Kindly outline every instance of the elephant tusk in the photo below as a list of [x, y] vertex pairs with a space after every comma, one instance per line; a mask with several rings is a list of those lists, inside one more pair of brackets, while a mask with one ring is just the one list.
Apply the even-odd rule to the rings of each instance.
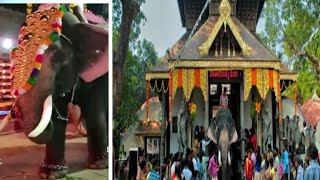
[[228, 164], [231, 165], [231, 160], [230, 151], [228, 151]]
[[218, 162], [220, 166], [222, 165], [221, 158], [221, 153], [219, 149], [218, 156]]
[[51, 119], [52, 111], [52, 95], [49, 95], [46, 99], [43, 105], [43, 110], [40, 122], [39, 123], [35, 129], [30, 133], [29, 133], [28, 137], [36, 137], [38, 136], [45, 130], [49, 123]]

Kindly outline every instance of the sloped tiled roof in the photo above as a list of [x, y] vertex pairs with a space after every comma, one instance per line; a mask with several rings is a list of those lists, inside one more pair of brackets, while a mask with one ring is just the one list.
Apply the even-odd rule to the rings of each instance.
[[193, 37], [189, 40], [187, 47], [186, 46], [178, 58], [178, 54], [170, 59], [174, 60], [178, 59], [189, 60], [219, 60], [223, 59], [242, 60], [251, 61], [249, 60], [256, 61], [280, 61], [274, 53], [267, 47], [253, 34], [243, 25], [241, 23], [236, 17], [231, 17], [240, 34], [244, 41], [252, 48], [252, 52], [250, 56], [242, 57], [244, 56], [228, 57], [216, 57], [212, 53], [205, 57], [201, 56], [198, 48], [207, 40], [210, 35], [212, 30], [217, 22], [219, 18], [218, 16], [211, 16], [201, 27]]
[[315, 93], [312, 98], [305, 103], [301, 108], [302, 113], [303, 113], [306, 120], [308, 124], [312, 124], [315, 127], [320, 120], [320, 100], [316, 94], [317, 93]]
[[185, 44], [186, 41], [190, 33], [188, 30], [187, 32], [185, 32], [179, 40], [172, 46], [167, 54], [163, 56], [160, 62], [161, 63], [159, 63], [153, 67], [151, 71], [148, 72], [169, 72], [169, 65], [168, 60], [170, 57], [180, 53], [181, 50]]

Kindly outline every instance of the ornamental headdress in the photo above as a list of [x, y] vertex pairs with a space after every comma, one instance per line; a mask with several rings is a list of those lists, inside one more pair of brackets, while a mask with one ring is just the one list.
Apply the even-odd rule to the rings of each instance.
[[12, 95], [17, 96], [23, 94], [34, 86], [37, 80], [37, 78], [41, 69], [42, 62], [44, 59], [44, 53], [50, 44], [54, 42], [59, 38], [61, 34], [62, 24], [62, 18], [64, 14], [70, 7], [62, 6], [52, 7], [51, 9], [35, 12], [28, 14], [26, 18], [26, 22], [20, 30], [18, 38], [19, 39], [17, 48], [15, 48], [11, 51], [10, 58], [14, 63], [13, 74], [14, 72], [13, 85], [13, 90]]

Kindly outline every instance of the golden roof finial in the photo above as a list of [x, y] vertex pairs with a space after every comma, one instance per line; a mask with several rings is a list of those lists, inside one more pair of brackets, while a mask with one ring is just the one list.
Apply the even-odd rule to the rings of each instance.
[[220, 10], [220, 17], [222, 17], [224, 22], [224, 30], [226, 33], [227, 18], [230, 17], [231, 13], [231, 8], [230, 4], [228, 0], [222, 0], [219, 8]]

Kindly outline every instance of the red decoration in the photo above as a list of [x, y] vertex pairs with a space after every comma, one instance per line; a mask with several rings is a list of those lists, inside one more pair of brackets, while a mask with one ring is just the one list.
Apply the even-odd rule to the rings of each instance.
[[258, 69], [254, 68], [252, 70], [252, 85], [255, 86], [256, 86], [257, 82], [257, 70]]
[[271, 69], [269, 69], [269, 88], [273, 88], [273, 70]]
[[194, 72], [194, 81], [195, 87], [199, 87], [200, 89], [201, 85], [200, 74], [200, 69], [195, 69]]

